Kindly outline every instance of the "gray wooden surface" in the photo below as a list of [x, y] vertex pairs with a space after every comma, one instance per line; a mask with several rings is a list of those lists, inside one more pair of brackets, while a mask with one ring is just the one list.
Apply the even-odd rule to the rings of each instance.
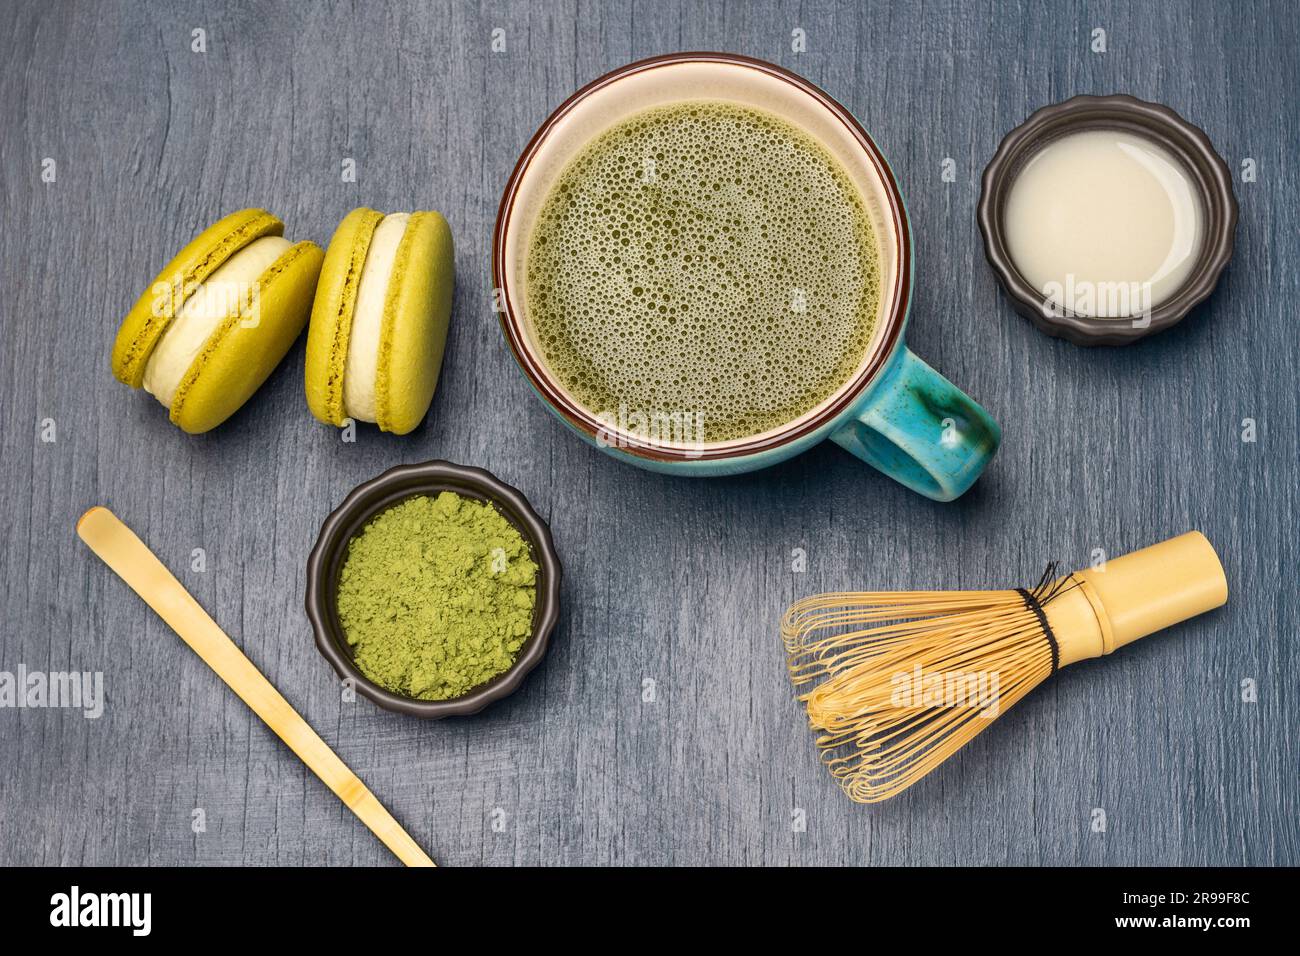
[[[1063, 4], [601, 3], [541, 4], [5, 3], [0, 11], [0, 137], [3, 425], [0, 670], [103, 671], [107, 702], [101, 719], [62, 709], [0, 709], [0, 864], [385, 864], [390, 855], [155, 616], [77, 541], [72, 526], [86, 507], [105, 502], [134, 527], [435, 858], [447, 864], [1298, 864], [1297, 544], [1297, 17], [1288, 4]], [[611, 461], [565, 432], [533, 396], [505, 350], [489, 300], [489, 237], [501, 187], [530, 132], [576, 86], [636, 57], [704, 47], [773, 59], [821, 85], [857, 113], [895, 165], [913, 217], [919, 268], [909, 343], [999, 418], [1006, 440], [987, 476], [961, 502], [942, 506], [911, 495], [829, 444], [767, 473], [710, 482], [656, 476]], [[775, 625], [789, 600], [825, 589], [1008, 586], [1035, 580], [1048, 558], [1083, 566], [1095, 547], [1116, 554], [1195, 527], [1222, 552], [1232, 592], [1228, 607], [1107, 659], [1071, 668], [1014, 709], [920, 787], [875, 808], [850, 804], [824, 772], [788, 686]], [[324, 242], [345, 212], [362, 203], [386, 210], [441, 209], [456, 233], [458, 288], [443, 381], [426, 425], [405, 439], [363, 430], [352, 446], [312, 420], [303, 399], [301, 343], [239, 416], [201, 439], [180, 434], [154, 400], [113, 380], [107, 358], [118, 320], [166, 259], [205, 224], [238, 207], [264, 205], [288, 222], [290, 237]], [[473, 719], [428, 723], [342, 700], [333, 672], [316, 653], [302, 608], [305, 559], [322, 518], [356, 484], [395, 464], [432, 458], [482, 465], [523, 490], [551, 523], [565, 565], [564, 612], [549, 657], [515, 697]], [[980, 172], [1003, 133], [1040, 106], [1075, 94], [1123, 91], [1167, 103], [1206, 129], [1235, 172], [1241, 212], [1236, 258], [1214, 297], [1178, 329], [1128, 349], [1090, 351], [1044, 337], [1007, 307], [981, 254], [974, 213]], [[356, 158], [358, 182], [340, 182], [343, 158]], [[1106, 53], [1089, 50], [1094, 28], [1106, 30]], [[791, 52], [793, 29], [806, 30], [807, 52]], [[206, 30], [206, 53], [191, 51], [193, 29]]]

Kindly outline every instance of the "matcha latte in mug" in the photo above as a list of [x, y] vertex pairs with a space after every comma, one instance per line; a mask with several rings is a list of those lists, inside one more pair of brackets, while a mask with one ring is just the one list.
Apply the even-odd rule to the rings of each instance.
[[908, 350], [902, 340], [911, 294], [912, 256], [909, 224], [893, 174], [870, 138], [844, 108], [805, 80], [768, 63], [726, 54], [685, 53], [627, 65], [578, 91], [545, 122], [521, 157], [503, 195], [494, 241], [494, 276], [502, 325], [513, 353], [532, 385], [564, 422], [611, 455], [646, 468], [690, 475], [727, 475], [773, 465], [829, 438], [898, 481], [935, 500], [952, 500], [969, 488], [997, 448], [1001, 432], [984, 410]]

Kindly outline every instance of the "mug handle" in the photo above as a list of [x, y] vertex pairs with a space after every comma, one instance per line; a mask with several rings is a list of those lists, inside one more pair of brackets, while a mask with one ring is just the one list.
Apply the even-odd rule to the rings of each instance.
[[918, 493], [938, 501], [952, 501], [968, 490], [994, 455], [1002, 438], [1000, 427], [983, 408], [903, 345], [897, 358], [891, 361], [865, 404], [855, 415], [830, 434], [832, 440], [864, 461]]

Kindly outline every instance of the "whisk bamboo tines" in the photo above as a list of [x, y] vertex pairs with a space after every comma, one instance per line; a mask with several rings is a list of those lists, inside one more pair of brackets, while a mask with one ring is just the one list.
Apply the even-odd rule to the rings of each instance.
[[792, 680], [804, 703], [826, 765], [848, 795], [858, 802], [880, 802], [916, 783], [1059, 668], [1080, 660], [1101, 656], [1149, 634], [1226, 603], [1227, 582], [1215, 551], [1203, 534], [1193, 531], [1084, 571], [1058, 577], [1052, 564], [1035, 587], [1010, 590], [934, 592], [861, 592], [818, 595], [793, 604], [781, 624]]

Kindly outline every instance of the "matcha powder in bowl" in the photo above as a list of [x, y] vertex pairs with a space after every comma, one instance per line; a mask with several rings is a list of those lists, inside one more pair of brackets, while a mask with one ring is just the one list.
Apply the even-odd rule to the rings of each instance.
[[420, 700], [441, 701], [459, 697], [510, 669], [532, 628], [538, 567], [522, 534], [491, 505], [446, 490], [433, 497], [417, 494], [376, 515], [350, 542], [340, 574], [336, 600], [338, 618], [357, 667], [370, 680], [395, 693]]

